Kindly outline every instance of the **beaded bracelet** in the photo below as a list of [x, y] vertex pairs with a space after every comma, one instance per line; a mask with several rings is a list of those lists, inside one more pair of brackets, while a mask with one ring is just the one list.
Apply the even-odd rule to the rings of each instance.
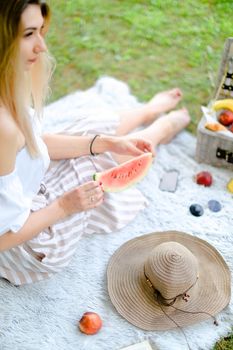
[[92, 147], [94, 142], [97, 137], [100, 137], [100, 135], [98, 134], [94, 136], [90, 144], [90, 153], [93, 157], [94, 156], [98, 155], [98, 153], [94, 153], [92, 150]]

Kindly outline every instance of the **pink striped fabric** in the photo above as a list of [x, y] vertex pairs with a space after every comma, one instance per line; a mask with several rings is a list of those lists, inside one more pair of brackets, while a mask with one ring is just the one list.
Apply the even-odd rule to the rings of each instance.
[[[82, 235], [86, 234], [101, 233], [109, 233], [120, 229], [132, 220], [140, 210], [144, 208], [146, 204], [146, 199], [136, 188], [132, 188], [119, 193], [106, 193], [104, 203], [97, 208], [84, 212], [76, 214], [63, 221], [56, 224], [41, 233], [36, 237], [22, 245], [16, 247], [4, 252], [0, 253], [0, 275], [16, 285], [27, 284], [45, 279], [60, 271], [68, 265], [76, 249], [78, 242]], [[34, 198], [31, 210], [34, 211], [44, 207], [57, 197], [77, 186], [91, 180], [94, 173], [117, 165], [109, 152], [95, 157], [89, 156], [84, 156], [70, 160], [65, 160], [54, 163], [47, 173], [43, 181], [47, 190], [44, 194], [40, 193]], [[109, 116], [106, 123], [106, 116], [101, 120], [101, 115], [97, 118], [91, 115], [78, 119], [68, 128], [62, 133], [71, 134], [78, 134], [82, 135], [99, 133], [110, 134], [114, 134], [120, 118], [114, 114]]]

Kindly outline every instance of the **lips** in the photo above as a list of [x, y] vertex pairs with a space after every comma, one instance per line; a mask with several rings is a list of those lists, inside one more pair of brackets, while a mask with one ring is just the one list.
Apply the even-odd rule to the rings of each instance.
[[29, 63], [35, 63], [37, 59], [38, 58], [35, 58], [27, 61], [31, 62]]

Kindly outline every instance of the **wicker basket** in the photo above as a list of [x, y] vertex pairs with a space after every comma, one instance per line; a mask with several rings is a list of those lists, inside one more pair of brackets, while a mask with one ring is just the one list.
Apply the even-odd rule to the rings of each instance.
[[[233, 138], [228, 135], [210, 131], [205, 128], [206, 119], [204, 115], [203, 115], [198, 125], [197, 132], [196, 161], [200, 163], [204, 163], [219, 167], [223, 167], [228, 168], [233, 170]], [[219, 71], [218, 78], [214, 95], [214, 100], [228, 98], [233, 98], [233, 38], [228, 38], [226, 41], [221, 63]]]

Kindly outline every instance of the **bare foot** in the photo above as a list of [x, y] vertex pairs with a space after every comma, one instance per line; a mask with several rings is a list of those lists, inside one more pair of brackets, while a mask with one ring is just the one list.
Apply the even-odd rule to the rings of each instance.
[[163, 144], [169, 143], [173, 138], [175, 136], [182, 130], [187, 127], [191, 120], [188, 110], [185, 108], [183, 108], [178, 110], [170, 112], [170, 113], [164, 116], [160, 120], [156, 121], [162, 123], [160, 127], [163, 127], [164, 132], [163, 136], [161, 133], [161, 135], [160, 143]]
[[178, 110], [170, 112], [170, 113], [163, 116], [157, 119], [152, 123], [148, 126], [130, 135], [132, 136], [145, 139], [151, 142], [152, 146], [156, 148], [160, 144], [164, 144], [170, 142], [173, 137], [175, 136], [188, 125], [191, 119], [188, 112], [187, 108], [183, 108]]
[[182, 93], [180, 89], [179, 88], [175, 88], [170, 90], [168, 90], [157, 94], [145, 105], [146, 111], [147, 109], [146, 118], [146, 124], [148, 124], [154, 121], [156, 117], [171, 110], [175, 108], [182, 98]]

